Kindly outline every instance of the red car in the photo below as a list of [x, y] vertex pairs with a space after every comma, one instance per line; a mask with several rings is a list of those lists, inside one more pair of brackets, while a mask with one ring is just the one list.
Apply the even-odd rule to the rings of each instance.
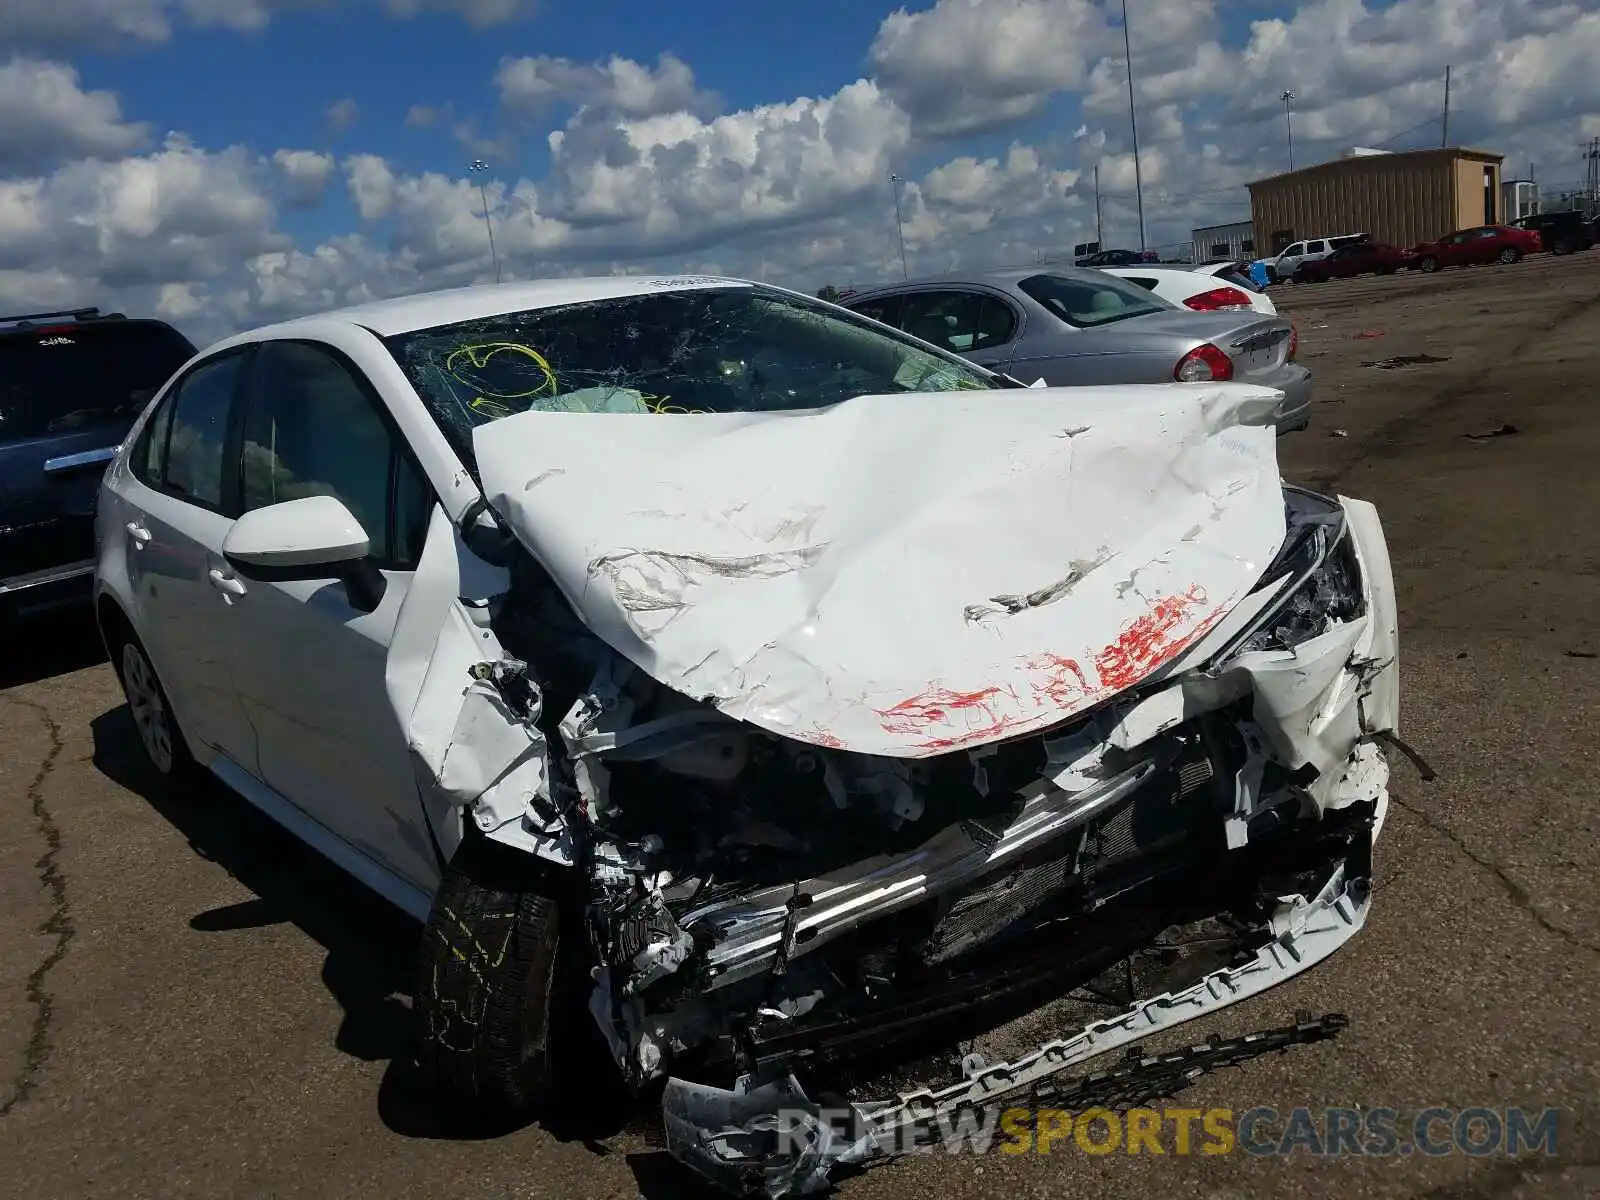
[[1341, 246], [1324, 259], [1303, 262], [1296, 271], [1294, 277], [1295, 282], [1321, 282], [1335, 278], [1346, 278], [1372, 273], [1388, 275], [1412, 265], [1412, 252], [1380, 242], [1361, 242]]
[[1418, 245], [1413, 252], [1415, 268], [1429, 273], [1442, 267], [1495, 262], [1514, 263], [1525, 255], [1538, 253], [1545, 249], [1539, 232], [1503, 225], [1488, 225], [1455, 232], [1434, 242]]

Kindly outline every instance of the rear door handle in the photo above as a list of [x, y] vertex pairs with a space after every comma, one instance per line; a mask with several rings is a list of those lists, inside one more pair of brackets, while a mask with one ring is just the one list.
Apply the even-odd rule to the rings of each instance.
[[235, 576], [213, 567], [208, 573], [209, 580], [213, 587], [227, 594], [234, 595], [243, 595], [247, 591], [245, 584]]
[[152, 536], [151, 532], [137, 521], [129, 521], [125, 527], [127, 532], [137, 547], [141, 547], [150, 541]]

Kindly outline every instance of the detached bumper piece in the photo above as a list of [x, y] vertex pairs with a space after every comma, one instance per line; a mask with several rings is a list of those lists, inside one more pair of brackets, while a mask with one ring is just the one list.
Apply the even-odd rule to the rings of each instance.
[[1273, 988], [1333, 954], [1363, 927], [1370, 906], [1370, 880], [1349, 877], [1341, 864], [1315, 897], [1289, 896], [1270, 922], [1274, 938], [1244, 965], [1212, 972], [1190, 987], [1139, 1002], [1117, 1017], [1092, 1023], [1070, 1038], [1049, 1042], [1016, 1061], [991, 1065], [969, 1058], [964, 1079], [945, 1088], [921, 1090], [891, 1100], [854, 1104], [855, 1129], [847, 1133], [833, 1128], [791, 1075], [760, 1084], [746, 1076], [732, 1091], [672, 1078], [662, 1096], [667, 1143], [670, 1154], [728, 1194], [775, 1199], [824, 1191], [833, 1168], [861, 1166], [899, 1154], [963, 1110], [1049, 1094], [1117, 1104], [1164, 1094], [1204, 1072], [1276, 1049], [1333, 1036], [1345, 1025], [1343, 1017], [1305, 1018], [1293, 1026], [1147, 1058], [1142, 1056], [1063, 1088], [1058, 1076], [1082, 1063]]

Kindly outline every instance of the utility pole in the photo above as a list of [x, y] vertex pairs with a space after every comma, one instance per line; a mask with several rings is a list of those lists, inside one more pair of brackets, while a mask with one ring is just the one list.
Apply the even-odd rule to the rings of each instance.
[[894, 193], [897, 228], [900, 256], [902, 261], [903, 279], [908, 280], [909, 276], [903, 230], [903, 221], [900, 196], [900, 187], [903, 181], [901, 176], [891, 173], [890, 179]]
[[1136, 201], [1138, 213], [1140, 248], [1142, 253], [1146, 248], [1146, 236], [1142, 192], [1142, 177], [1135, 108], [1130, 36], [1128, 23], [1127, 0], [1122, 0], [1123, 29], [1127, 62], [1130, 121], [1136, 188]]
[[486, 192], [485, 177], [490, 165], [483, 159], [477, 159], [470, 164], [469, 171], [477, 177], [479, 190], [483, 205], [483, 212], [491, 254], [494, 264], [497, 284], [502, 282], [501, 268], [495, 243]]
[[1280, 96], [1280, 100], [1284, 103], [1286, 120], [1288, 159], [1288, 168], [1291, 173], [1294, 169], [1292, 122], [1291, 111], [1293, 102], [1297, 97], [1294, 91], [1285, 89]]
[[1100, 167], [1097, 161], [1094, 167], [1095, 212], [1096, 216], [1096, 242], [1097, 248], [1103, 248], [1103, 227], [1100, 182]]
[[1449, 148], [1449, 128], [1451, 85], [1451, 66], [1447, 63], [1444, 88], [1444, 99], [1441, 148]]

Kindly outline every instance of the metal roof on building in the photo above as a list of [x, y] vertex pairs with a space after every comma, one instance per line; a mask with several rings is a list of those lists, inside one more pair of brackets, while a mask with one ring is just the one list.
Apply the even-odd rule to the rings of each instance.
[[1354, 163], [1369, 164], [1375, 161], [1405, 163], [1428, 157], [1440, 156], [1498, 163], [1504, 162], [1505, 155], [1487, 150], [1459, 146], [1394, 152], [1379, 155], [1371, 154], [1336, 158], [1309, 166], [1247, 182], [1244, 187], [1252, 189], [1262, 184], [1309, 177], [1319, 173], [1331, 172]]

